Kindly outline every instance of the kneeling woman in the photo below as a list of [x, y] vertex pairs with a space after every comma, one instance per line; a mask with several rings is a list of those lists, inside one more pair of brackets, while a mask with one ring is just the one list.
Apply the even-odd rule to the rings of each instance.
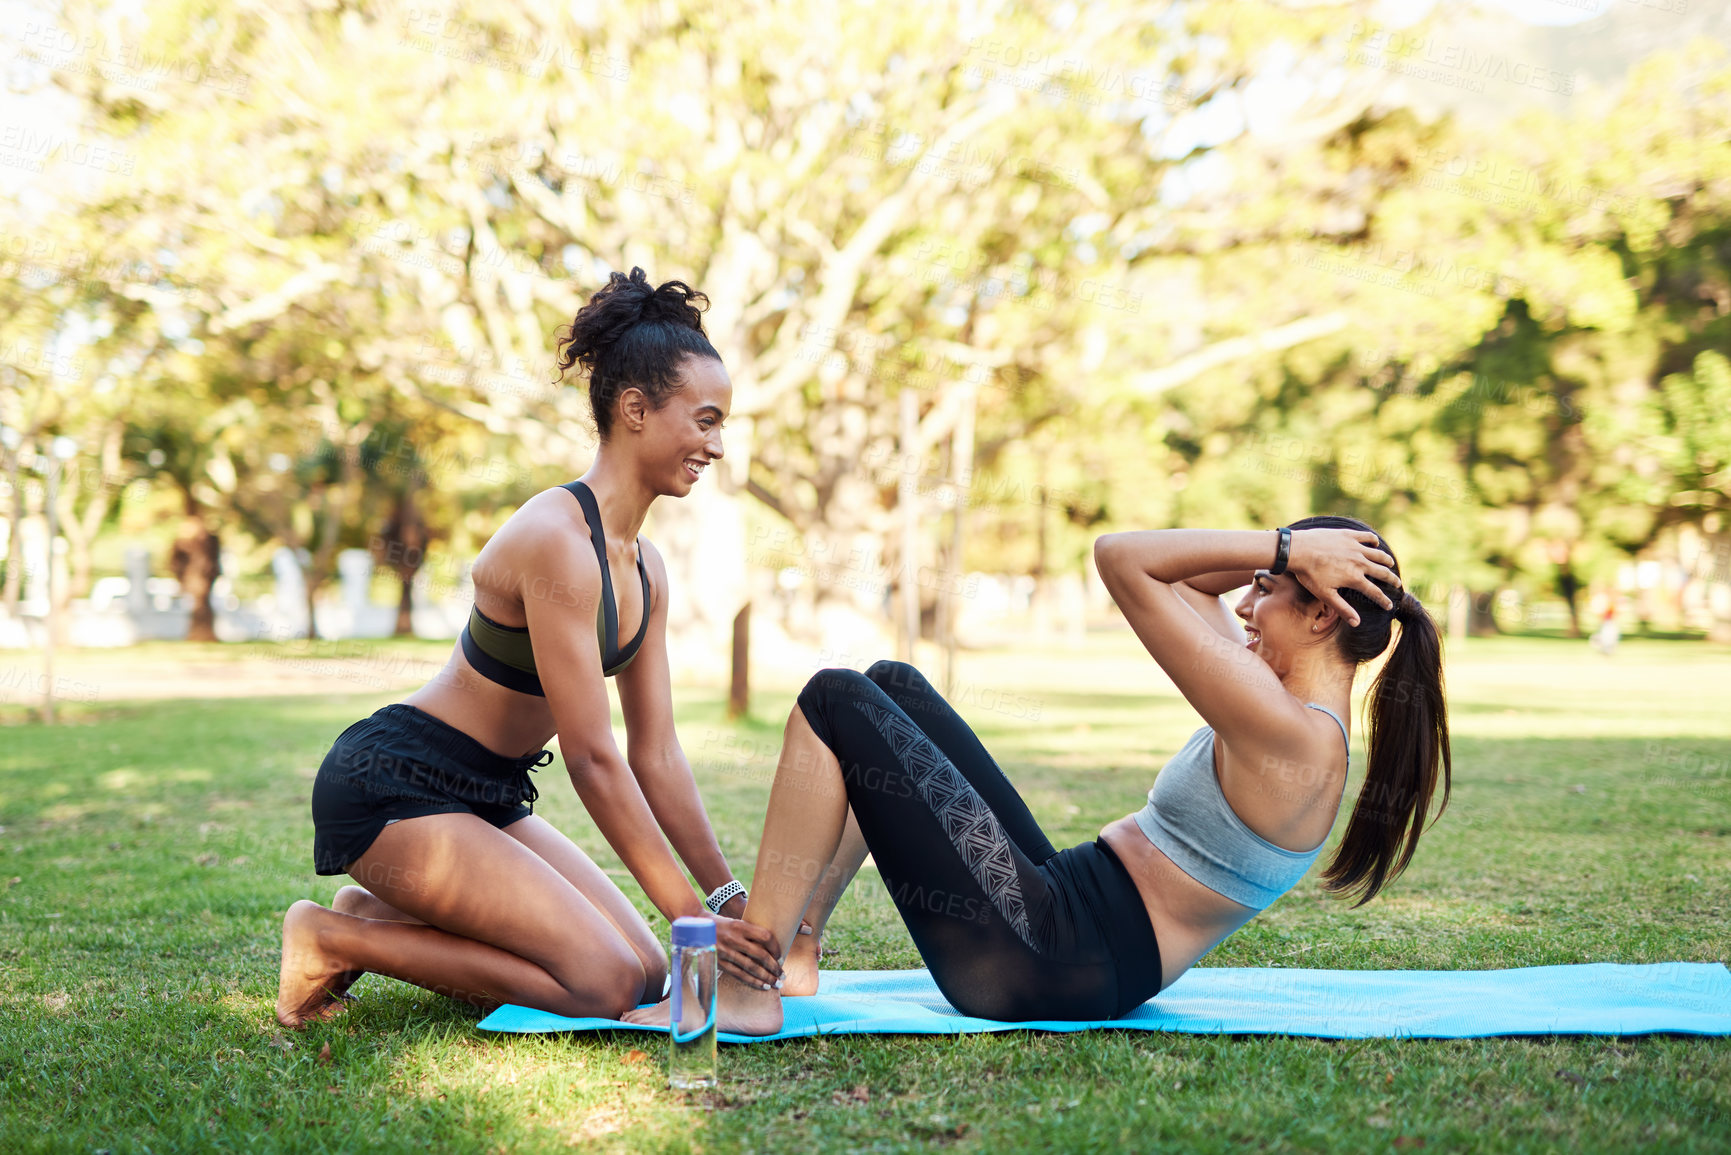
[[[1281, 531], [1164, 530], [1106, 535], [1095, 543], [1099, 573], [1145, 647], [1206, 722], [1164, 767], [1142, 809], [1106, 825], [1096, 841], [1056, 852], [976, 735], [911, 666], [881, 661], [865, 673], [825, 669], [808, 681], [789, 719], [745, 918], [795, 946], [780, 993], [723, 979], [721, 1026], [742, 1033], [773, 1033], [781, 1024], [780, 995], [816, 992], [816, 937], [794, 940], [802, 915], [818, 932], [868, 849], [940, 991], [963, 1014], [1005, 1021], [1108, 1019], [1129, 1012], [1168, 986], [1222, 940], [1297, 883], [1320, 853], [1337, 817], [1349, 770], [1348, 716], [1358, 666], [1397, 644], [1369, 693], [1369, 766], [1342, 844], [1323, 875], [1331, 892], [1360, 891], [1360, 906], [1408, 865], [1441, 772], [1445, 807], [1451, 767], [1436, 626], [1417, 599], [1404, 590], [1388, 543], [1361, 521], [1332, 516], [1306, 518]], [[1219, 595], [1249, 585], [1233, 613]], [[632, 1013], [640, 1021], [664, 1021], [664, 1007]]]
[[[475, 609], [445, 669], [424, 688], [348, 728], [320, 767], [312, 794], [317, 874], [352, 876], [328, 909], [302, 899], [286, 913], [276, 1018], [290, 1028], [332, 1014], [349, 983], [371, 970], [488, 1008], [509, 1002], [570, 1015], [616, 1015], [662, 993], [667, 965], [658, 937], [611, 879], [574, 843], [530, 808], [537, 794], [528, 773], [552, 758], [543, 747], [556, 734], [575, 789], [608, 842], [665, 918], [717, 911], [723, 968], [763, 985], [780, 978], [780, 947], [765, 930], [737, 919], [744, 905], [705, 813], [673, 726], [665, 636], [669, 588], [663, 560], [636, 532], [656, 497], [687, 495], [707, 465], [722, 456], [721, 426], [730, 408], [731, 382], [701, 325], [702, 296], [676, 280], [654, 288], [637, 269], [617, 274], [576, 314], [559, 366], [586, 368], [601, 446], [586, 477], [531, 497], [489, 541], [473, 567]], [[613, 739], [605, 677], [616, 677], [628, 738], [625, 758]], [[663, 832], [710, 897], [701, 903], [669, 851]]]

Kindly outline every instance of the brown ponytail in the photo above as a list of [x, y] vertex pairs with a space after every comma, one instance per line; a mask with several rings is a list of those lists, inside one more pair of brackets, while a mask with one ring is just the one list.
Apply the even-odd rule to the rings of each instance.
[[[1325, 888], [1334, 894], [1362, 891], [1354, 907], [1363, 905], [1406, 868], [1417, 846], [1441, 770], [1443, 797], [1437, 816], [1445, 811], [1453, 779], [1442, 670], [1441, 638], [1431, 614], [1409, 590], [1381, 586], [1395, 604], [1392, 610], [1384, 609], [1359, 590], [1343, 588], [1338, 591], [1360, 616], [1358, 627], [1348, 627], [1343, 619], [1336, 637], [1343, 657], [1356, 665], [1383, 654], [1399, 621], [1398, 641], [1366, 697], [1368, 770], [1342, 840], [1323, 875]], [[1292, 529], [1335, 527], [1376, 531], [1357, 519], [1329, 515], [1292, 522]], [[1315, 598], [1298, 583], [1300, 604]], [[1394, 553], [1378, 534], [1377, 548]]]

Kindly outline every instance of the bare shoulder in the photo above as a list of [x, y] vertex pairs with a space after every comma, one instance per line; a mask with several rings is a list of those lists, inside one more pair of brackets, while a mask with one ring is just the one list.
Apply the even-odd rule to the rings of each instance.
[[544, 544], [565, 545], [588, 541], [587, 528], [580, 508], [574, 498], [559, 486], [542, 491], [529, 498], [508, 517], [488, 542], [489, 547], [497, 543], [510, 548]]
[[1220, 735], [1220, 749], [1230, 753], [1234, 766], [1253, 774], [1290, 777], [1301, 771], [1314, 783], [1319, 776], [1336, 777], [1344, 768], [1347, 760], [1340, 729], [1328, 715], [1306, 707], [1295, 697], [1287, 695], [1290, 700], [1285, 711], [1290, 717], [1281, 738], [1273, 741], [1236, 738], [1229, 742], [1224, 735]]
[[1332, 824], [1347, 772], [1347, 760], [1339, 728], [1326, 715], [1298, 704], [1298, 712], [1306, 718], [1304, 724], [1294, 723], [1288, 739], [1277, 743], [1237, 741], [1229, 745], [1223, 736], [1218, 739], [1216, 767], [1223, 792], [1235, 813], [1260, 837], [1293, 852], [1305, 852], [1325, 838]]
[[529, 596], [532, 584], [556, 581], [580, 587], [591, 583], [599, 587], [600, 572], [579, 507], [569, 492], [554, 486], [527, 499], [492, 536], [477, 557], [472, 573], [479, 599], [483, 589], [498, 596]]

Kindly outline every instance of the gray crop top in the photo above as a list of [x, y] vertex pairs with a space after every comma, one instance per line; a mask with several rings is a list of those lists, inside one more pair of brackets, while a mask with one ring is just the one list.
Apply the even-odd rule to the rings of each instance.
[[[1142, 810], [1135, 815], [1136, 822], [1150, 840], [1182, 870], [1208, 888], [1246, 906], [1264, 910], [1299, 881], [1322, 851], [1322, 844], [1307, 852], [1294, 852], [1267, 842], [1244, 824], [1224, 797], [1214, 766], [1212, 728], [1204, 724], [1162, 768]], [[1337, 714], [1321, 704], [1305, 703], [1332, 716], [1346, 739], [1346, 727]], [[1350, 744], [1348, 740], [1348, 771], [1350, 775]]]

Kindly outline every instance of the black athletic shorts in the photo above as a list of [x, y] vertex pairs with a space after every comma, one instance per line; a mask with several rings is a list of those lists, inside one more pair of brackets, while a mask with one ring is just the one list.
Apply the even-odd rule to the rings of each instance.
[[1111, 1019], [1127, 1013], [1158, 993], [1161, 976], [1160, 954], [1144, 901], [1131, 875], [1108, 845], [1098, 840], [1055, 850], [1019, 795], [971, 729], [913, 666], [886, 660], [863, 672], [826, 668], [810, 678], [797, 702], [818, 738], [837, 756], [852, 811], [892, 900], [940, 990], [958, 1011], [1000, 1021]]
[[314, 863], [318, 875], [339, 875], [368, 849], [383, 828], [393, 821], [439, 813], [469, 812], [500, 828], [530, 815], [538, 794], [529, 773], [552, 760], [551, 751], [515, 758], [497, 754], [461, 731], [413, 706], [396, 702], [345, 729], [324, 758], [314, 784], [310, 805], [315, 826]]

